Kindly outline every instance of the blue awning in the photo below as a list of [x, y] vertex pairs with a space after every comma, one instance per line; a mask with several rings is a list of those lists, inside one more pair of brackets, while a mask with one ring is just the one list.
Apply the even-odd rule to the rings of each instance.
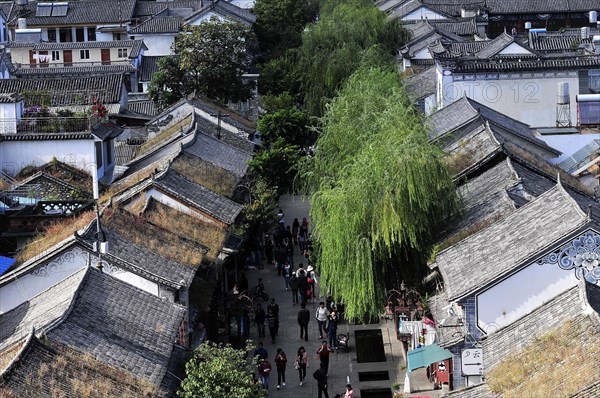
[[449, 350], [439, 347], [436, 343], [409, 351], [408, 352], [408, 364], [407, 368], [409, 372], [416, 369], [428, 366], [431, 364], [452, 358], [452, 354]]
[[15, 259], [7, 257], [1, 256], [0, 257], [0, 275], [3, 275], [16, 261]]

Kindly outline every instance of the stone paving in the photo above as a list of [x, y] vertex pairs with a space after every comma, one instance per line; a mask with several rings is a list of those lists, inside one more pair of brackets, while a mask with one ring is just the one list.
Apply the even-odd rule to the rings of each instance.
[[[273, 369], [270, 380], [269, 395], [282, 398], [301, 397], [317, 397], [317, 386], [312, 374], [320, 364], [315, 353], [323, 339], [318, 339], [317, 324], [314, 314], [318, 305], [318, 300], [313, 304], [308, 303], [307, 307], [311, 312], [311, 320], [309, 324], [309, 341], [300, 340], [297, 313], [300, 307], [292, 303], [291, 291], [286, 291], [283, 277], [278, 276], [275, 268], [263, 259], [264, 268], [245, 271], [251, 288], [256, 285], [258, 278], [262, 278], [265, 284], [265, 290], [276, 302], [280, 308], [280, 328], [275, 344], [271, 343], [267, 327], [266, 338], [262, 339], [267, 350]], [[403, 384], [405, 366], [400, 349], [401, 345], [396, 338], [392, 321], [368, 325], [354, 325], [344, 321], [338, 325], [338, 334], [350, 332], [350, 352], [342, 351], [331, 353], [328, 377], [329, 394], [331, 398], [345, 390], [345, 385], [349, 382], [353, 386], [356, 398], [361, 397], [360, 390], [376, 388], [390, 388], [393, 383]], [[382, 329], [386, 358], [386, 362], [366, 363], [358, 363], [355, 347], [354, 330]], [[280, 206], [284, 211], [286, 225], [291, 225], [294, 218], [309, 217], [309, 205], [301, 197], [285, 195], [280, 200]], [[300, 387], [298, 372], [293, 366], [298, 346], [304, 346], [309, 354], [309, 366], [305, 383]], [[277, 374], [275, 370], [274, 358], [277, 348], [282, 348], [287, 355], [286, 384], [277, 392]], [[421, 393], [405, 394], [405, 396], [425, 396], [436, 397], [441, 395], [439, 391], [424, 391], [431, 386], [420, 372], [413, 372], [411, 379], [414, 389]], [[358, 373], [364, 371], [388, 371], [390, 380], [380, 381], [359, 382]], [[294, 255], [294, 267], [296, 270], [300, 262], [306, 263], [297, 246]], [[253, 324], [250, 329], [250, 337], [254, 342], [258, 341], [257, 327]], [[264, 301], [263, 308], [269, 303]]]

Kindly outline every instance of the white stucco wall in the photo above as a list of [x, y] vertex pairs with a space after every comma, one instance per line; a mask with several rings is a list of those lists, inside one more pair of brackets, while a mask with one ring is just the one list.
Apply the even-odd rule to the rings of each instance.
[[193, 26], [198, 25], [204, 21], [209, 21], [211, 18], [216, 17], [221, 21], [225, 21], [226, 19], [225, 17], [221, 15], [211, 11], [197, 18], [188, 22], [188, 25], [192, 25]]
[[477, 304], [478, 326], [487, 333], [491, 333], [500, 328], [508, 325], [579, 283], [573, 270], [564, 270], [555, 265], [542, 265], [532, 264], [477, 296]]
[[135, 39], [143, 39], [144, 43], [149, 49], [144, 51], [144, 56], [164, 56], [173, 54], [171, 47], [177, 34], [167, 35], [165, 34], [161, 35], [155, 34], [157, 35], [135, 35]]
[[159, 294], [159, 289], [158, 284], [155, 283], [135, 274], [117, 267], [111, 266], [105, 266], [102, 271], [118, 279], [138, 288], [156, 296], [160, 295]]
[[231, 0], [228, 2], [240, 8], [249, 9], [253, 8], [255, 3], [255, 0]]
[[8, 311], [29, 300], [33, 297], [42, 292], [71, 275], [82, 268], [87, 266], [88, 262], [88, 253], [78, 247], [73, 247], [30, 273], [20, 277], [15, 281], [0, 287], [0, 314]]
[[148, 201], [151, 197], [164, 204], [187, 214], [198, 218], [210, 223], [216, 224], [215, 220], [212, 219], [184, 204], [172, 198], [153, 188], [150, 188], [145, 194]]
[[569, 83], [571, 106], [570, 112], [572, 125], [576, 125], [577, 119], [575, 96], [579, 91], [579, 81], [576, 71], [568, 72], [557, 71], [559, 72], [535, 72], [521, 73], [462, 75], [445, 74], [442, 79], [443, 83], [442, 92], [438, 94], [438, 99], [442, 100], [444, 107], [464, 95], [520, 121], [528, 124], [532, 127], [551, 127], [556, 126], [557, 85], [560, 81]]
[[414, 53], [413, 57], [411, 58], [421, 60], [428, 59], [432, 59], [431, 53], [427, 47], [426, 47], [422, 49], [421, 49]]
[[531, 51], [527, 50], [527, 49], [516, 43], [512, 43], [509, 45], [501, 51], [498, 53], [501, 55], [506, 55], [525, 54], [532, 54]]
[[94, 160], [95, 152], [93, 140], [49, 140], [17, 141], [0, 141], [0, 153], [1, 169], [12, 175], [17, 173], [26, 166], [31, 165], [41, 166], [55, 158], [60, 161], [64, 162], [86, 171], [91, 174], [92, 168], [95, 164]]
[[[448, 18], [426, 7], [421, 7], [402, 17], [402, 21], [419, 21], [425, 19], [433, 20], [436, 19], [448, 19]], [[397, 9], [400, 10], [400, 8]]]

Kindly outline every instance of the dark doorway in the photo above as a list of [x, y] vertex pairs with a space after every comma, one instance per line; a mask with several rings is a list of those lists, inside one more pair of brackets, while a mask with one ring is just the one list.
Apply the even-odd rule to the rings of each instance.
[[357, 354], [357, 360], [359, 363], [370, 362], [385, 362], [386, 360], [385, 351], [383, 341], [382, 331], [379, 329], [371, 329], [367, 330], [359, 330], [355, 331], [355, 342]]
[[391, 389], [381, 388], [377, 389], [362, 389], [360, 390], [360, 394], [361, 398], [391, 398], [393, 397]]
[[360, 382], [371, 381], [376, 381], [389, 380], [389, 372], [387, 371], [366, 371], [364, 372], [360, 372], [358, 373]]

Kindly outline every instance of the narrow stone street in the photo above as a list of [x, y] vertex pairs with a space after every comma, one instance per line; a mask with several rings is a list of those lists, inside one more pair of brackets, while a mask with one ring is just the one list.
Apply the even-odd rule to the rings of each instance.
[[[308, 341], [301, 340], [297, 317], [300, 305], [293, 305], [291, 291], [286, 291], [283, 277], [278, 275], [273, 265], [266, 264], [266, 259], [262, 259], [263, 269], [245, 271], [249, 281], [249, 288], [255, 287], [260, 277], [265, 284], [265, 291], [275, 300], [280, 309], [280, 326], [275, 345], [271, 343], [267, 327], [266, 338], [261, 339], [268, 352], [273, 369], [271, 374], [269, 395], [282, 398], [317, 397], [317, 385], [312, 375], [319, 365], [316, 352], [323, 339], [318, 339], [317, 326], [315, 312], [319, 301], [326, 299], [318, 294], [313, 303], [306, 304], [311, 316]], [[336, 394], [344, 392], [346, 383], [352, 384], [356, 397], [380, 397], [380, 395], [361, 395], [361, 391], [377, 389], [389, 389], [395, 383], [403, 384], [405, 375], [400, 343], [397, 339], [392, 321], [382, 321], [377, 324], [363, 325], [352, 325], [345, 320], [338, 325], [338, 334], [350, 333], [350, 352], [340, 351], [331, 354], [328, 377], [328, 390], [331, 398]], [[358, 363], [355, 341], [355, 331], [381, 329], [385, 351], [385, 362]], [[309, 204], [299, 196], [284, 195], [280, 200], [280, 206], [284, 212], [285, 225], [290, 225], [296, 217], [301, 221], [303, 217], [309, 218]], [[304, 346], [309, 354], [309, 364], [305, 384], [300, 387], [298, 371], [294, 369], [294, 361], [299, 346]], [[282, 348], [287, 355], [286, 384], [277, 392], [277, 376], [274, 359], [277, 348]], [[414, 388], [421, 386], [421, 396], [440, 396], [438, 391], [422, 391], [430, 386], [426, 379], [413, 372], [412, 384]], [[367, 371], [387, 372], [388, 380], [359, 382], [359, 373]], [[296, 244], [294, 254], [294, 269], [298, 269], [298, 263], [306, 263]], [[250, 328], [250, 337], [256, 344], [259, 340], [256, 327], [253, 323]], [[259, 300], [264, 308], [269, 302]], [[404, 396], [420, 395], [416, 393]]]

